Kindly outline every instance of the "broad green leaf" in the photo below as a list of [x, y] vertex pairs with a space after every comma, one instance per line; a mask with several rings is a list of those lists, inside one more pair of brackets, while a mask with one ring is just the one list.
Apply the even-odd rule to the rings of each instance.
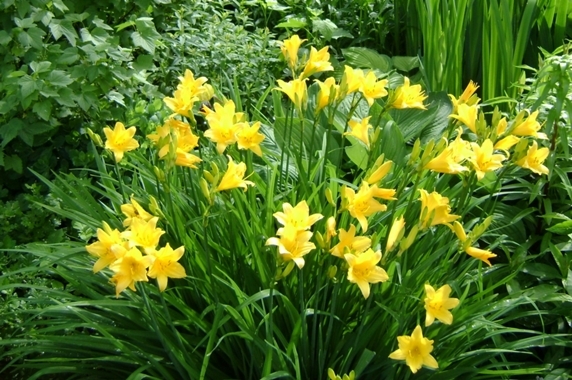
[[386, 158], [392, 160], [398, 165], [402, 164], [404, 161], [406, 153], [406, 148], [404, 139], [398, 125], [390, 120], [383, 128], [383, 130], [379, 136], [380, 141], [379, 144], [379, 151], [375, 151], [376, 155], [384, 154]]
[[4, 166], [5, 170], [13, 170], [17, 173], [21, 174], [22, 172], [22, 161], [18, 156], [14, 155], [5, 155], [4, 158]]
[[102, 20], [97, 16], [96, 15], [92, 21], [92, 22], [95, 26], [106, 30], [112, 31], [113, 29], [112, 27], [108, 25]]
[[26, 31], [21, 31], [18, 35], [18, 39], [21, 44], [25, 46], [31, 46], [36, 49], [41, 50], [43, 47], [43, 37], [46, 33], [44, 31], [36, 27], [32, 27]]
[[15, 17], [14, 19], [14, 23], [19, 27], [25, 29], [32, 28], [30, 27], [36, 26], [33, 19], [30, 17], [22, 19]]
[[124, 96], [120, 93], [116, 91], [110, 91], [107, 96], [107, 98], [111, 101], [119, 104], [125, 107], [124, 98]]
[[73, 107], [77, 106], [73, 98], [74, 93], [71, 89], [67, 87], [64, 87], [59, 89], [58, 94], [60, 95], [56, 99], [57, 102], [62, 105], [69, 107]]
[[151, 69], [154, 65], [153, 64], [153, 56], [151, 55], [139, 55], [136, 60], [133, 64], [133, 68], [138, 71], [142, 71]]
[[420, 64], [419, 58], [416, 56], [395, 56], [391, 58], [394, 66], [398, 70], [408, 72], [414, 69], [419, 68]]
[[328, 19], [323, 20], [317, 19], [312, 21], [313, 29], [314, 32], [319, 32], [326, 41], [328, 41], [332, 39], [334, 30], [338, 29], [337, 25], [330, 20]]
[[63, 13], [64, 13], [70, 9], [64, 4], [62, 0], [53, 0], [52, 3], [54, 6], [56, 8], [62, 12]]
[[30, 64], [30, 68], [36, 73], [40, 73], [48, 71], [51, 65], [51, 62], [47, 61], [43, 61], [39, 62], [31, 62]]
[[380, 54], [373, 50], [368, 48], [358, 47], [350, 47], [352, 48], [343, 49], [343, 54], [347, 62], [347, 64], [353, 67], [377, 70], [387, 74], [392, 68], [392, 61], [388, 56]]
[[50, 73], [50, 74], [47, 79], [48, 82], [55, 86], [62, 87], [67, 86], [74, 82], [74, 81], [65, 71], [59, 70], [55, 70]]
[[70, 47], [66, 49], [62, 52], [62, 53], [58, 58], [58, 63], [64, 65], [70, 65], [77, 61], [80, 57], [78, 53], [78, 49], [75, 47]]
[[4, 30], [0, 30], [0, 45], [5, 46], [12, 40], [11, 36]]
[[9, 122], [5, 124], [0, 127], [0, 135], [2, 138], [1, 146], [4, 147], [12, 140], [18, 135], [19, 131], [23, 129], [25, 125], [21, 120], [17, 118], [12, 118]]
[[556, 234], [563, 235], [567, 235], [572, 233], [572, 220], [568, 220], [568, 221], [561, 222], [555, 225], [548, 228], [546, 229], [549, 231]]
[[152, 18], [146, 17], [141, 17], [135, 21], [137, 31], [133, 32], [131, 36], [133, 41], [134, 45], [142, 48], [152, 54], [154, 54], [157, 40], [161, 38], [160, 34], [156, 32], [155, 26], [153, 23]]
[[46, 99], [39, 102], [35, 103], [32, 110], [41, 118], [46, 121], [48, 121], [51, 115], [52, 107], [52, 103], [50, 100]]
[[53, 19], [49, 25], [50, 30], [56, 42], [63, 34], [69, 42], [72, 47], [75, 47], [78, 36], [72, 23], [70, 20], [59, 20]]
[[345, 148], [346, 153], [352, 162], [362, 170], [366, 170], [367, 166], [369, 153], [366, 147], [360, 142], [356, 139], [352, 138], [352, 145]]
[[37, 86], [35, 81], [31, 76], [27, 75], [21, 77], [18, 82], [21, 88], [21, 98], [22, 100], [26, 98], [32, 94], [33, 92], [37, 90]]
[[287, 21], [279, 23], [276, 27], [277, 28], [287, 28], [298, 29], [306, 27], [307, 23], [305, 19], [295, 18], [291, 18], [287, 20]]
[[551, 266], [545, 264], [539, 263], [526, 263], [522, 270], [525, 273], [532, 275], [536, 277], [542, 281], [546, 281], [554, 279], [562, 279], [561, 275], [558, 270]]

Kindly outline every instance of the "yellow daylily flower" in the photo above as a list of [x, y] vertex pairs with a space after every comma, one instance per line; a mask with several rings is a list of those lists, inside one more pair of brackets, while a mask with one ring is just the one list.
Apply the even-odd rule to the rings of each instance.
[[478, 110], [478, 105], [474, 105], [470, 106], [466, 104], [459, 104], [457, 108], [457, 113], [449, 116], [450, 117], [458, 120], [469, 128], [472, 132], [476, 134], [476, 125]]
[[273, 237], [268, 239], [265, 245], [272, 245], [277, 246], [281, 257], [284, 261], [288, 261], [292, 260], [297, 265], [299, 269], [303, 268], [305, 264], [304, 256], [317, 247], [309, 241], [313, 235], [312, 232], [303, 230], [298, 230], [289, 225], [279, 230], [279, 237]]
[[422, 227], [425, 228], [432, 226], [450, 223], [461, 217], [458, 215], [450, 214], [451, 208], [449, 205], [449, 199], [441, 195], [435, 191], [429, 194], [426, 190], [420, 189], [419, 191], [421, 195], [420, 198], [422, 204], [420, 220]]
[[549, 170], [543, 163], [549, 155], [549, 149], [545, 147], [538, 149], [538, 145], [536, 141], [533, 141], [532, 145], [529, 147], [526, 155], [516, 162], [517, 165], [530, 170], [538, 174], [548, 174]]
[[215, 103], [214, 110], [204, 107], [205, 117], [209, 125], [209, 129], [203, 135], [218, 145], [216, 147], [218, 153], [222, 154], [226, 148], [236, 142], [236, 134], [240, 128], [244, 127], [243, 120], [244, 114], [235, 112], [235, 105], [232, 100], [228, 100], [222, 105], [218, 103]]
[[175, 165], [187, 167], [195, 169], [198, 167], [195, 165], [203, 160], [199, 157], [193, 154], [189, 153], [182, 149], [178, 148], [177, 148], [176, 152]]
[[478, 180], [483, 179], [486, 173], [492, 171], [499, 169], [503, 166], [502, 161], [506, 160], [505, 156], [501, 154], [493, 154], [493, 144], [490, 139], [486, 139], [480, 147], [477, 143], [471, 143], [471, 147], [475, 154], [471, 157], [469, 159], [475, 170]]
[[104, 228], [102, 229], [97, 228], [97, 235], [98, 241], [97, 241], [85, 247], [88, 253], [98, 258], [93, 268], [93, 272], [96, 273], [108, 266], [117, 260], [118, 258], [112, 248], [115, 245], [123, 245], [124, 241], [119, 230], [111, 228], [107, 223], [103, 222]]
[[290, 226], [296, 230], [308, 230], [315, 223], [323, 218], [323, 215], [318, 213], [310, 215], [309, 212], [309, 208], [306, 201], [304, 199], [294, 207], [288, 203], [283, 203], [283, 212], [277, 212], [273, 214], [276, 219], [282, 226], [286, 227]]
[[132, 248], [120, 258], [112, 264], [110, 265], [110, 269], [116, 273], [111, 279], [112, 282], [116, 284], [116, 297], [119, 297], [119, 294], [128, 287], [132, 290], [136, 292], [135, 282], [143, 281], [147, 282], [148, 281], [146, 269], [152, 264], [154, 258], [151, 255], [143, 256], [137, 248]]
[[403, 237], [405, 224], [406, 224], [403, 216], [395, 219], [390, 229], [387, 240], [386, 247], [386, 253], [390, 251], [394, 247], [395, 243]]
[[250, 181], [243, 179], [246, 171], [246, 164], [242, 162], [236, 164], [229, 155], [228, 157], [229, 161], [227, 170], [224, 175], [216, 189], [217, 193], [219, 191], [227, 190], [239, 187], [243, 188], [245, 192], [248, 186], [254, 186], [254, 183]]
[[355, 373], [352, 369], [349, 374], [344, 374], [341, 378], [338, 374], [337, 376], [336, 374], [332, 368], [328, 368], [328, 376], [330, 380], [354, 380], [355, 378]]
[[158, 217], [154, 217], [147, 221], [137, 218], [132, 219], [130, 227], [130, 230], [124, 231], [120, 234], [123, 238], [129, 241], [129, 246], [130, 248], [138, 246], [143, 248], [146, 253], [153, 252], [159, 243], [160, 237], [166, 232], [161, 229], [156, 227], [158, 221]]
[[388, 357], [395, 360], [404, 360], [409, 367], [412, 373], [416, 373], [424, 365], [430, 368], [436, 369], [438, 368], [438, 364], [434, 357], [430, 354], [433, 350], [433, 341], [423, 337], [421, 326], [417, 325], [411, 336], [401, 336], [397, 337], [399, 349], [393, 352]]
[[388, 92], [386, 88], [388, 81], [388, 79], [378, 80], [373, 71], [370, 71], [364, 78], [359, 89], [368, 103], [370, 107], [373, 105], [375, 99], [378, 99], [388, 95]]
[[[380, 203], [373, 197], [388, 196], [392, 196], [391, 193], [395, 190], [379, 189], [375, 184], [371, 187], [364, 180], [357, 193], [352, 188], [345, 187], [342, 191], [346, 203], [346, 207], [350, 213], [350, 215], [358, 220], [364, 233], [368, 228], [368, 222], [366, 218], [377, 212], [387, 210], [387, 206]], [[384, 198], [388, 200], [393, 198]]]
[[485, 250], [474, 247], [469, 247], [465, 249], [465, 252], [471, 256], [482, 261], [486, 263], [487, 265], [492, 266], [489, 260], [490, 258], [497, 257], [497, 255], [488, 250]]
[[344, 257], [349, 265], [348, 272], [348, 281], [357, 284], [366, 300], [370, 294], [370, 284], [387, 281], [389, 277], [384, 269], [376, 265], [380, 261], [382, 256], [380, 251], [375, 252], [371, 249], [369, 249], [358, 256], [351, 254], [345, 254]]
[[458, 100], [452, 95], [448, 94], [453, 104], [453, 113], [457, 113], [457, 109], [458, 105], [463, 104], [467, 104], [470, 106], [478, 103], [480, 99], [474, 94], [479, 87], [478, 85], [471, 80]]
[[138, 142], [133, 137], [136, 132], [136, 127], [133, 126], [125, 130], [124, 124], [120, 122], [116, 122], [114, 129], [106, 127], [103, 130], [106, 137], [105, 148], [110, 150], [113, 152], [116, 162], [121, 162], [125, 152], [133, 150], [139, 147]]
[[315, 82], [319, 84], [320, 90], [317, 97], [316, 108], [316, 112], [318, 112], [325, 107], [330, 104], [330, 102], [334, 100], [339, 92], [339, 85], [337, 85], [334, 78], [330, 77], [323, 82], [316, 80]]
[[367, 184], [373, 184], [377, 183], [383, 179], [389, 172], [393, 164], [393, 161], [389, 160], [376, 168], [366, 180]]
[[398, 87], [395, 91], [391, 105], [391, 107], [398, 109], [413, 108], [422, 109], [426, 109], [422, 102], [427, 98], [419, 84], [411, 86], [410, 81], [408, 77], [404, 77], [404, 82], [402, 86]]
[[437, 172], [452, 174], [458, 174], [469, 169], [460, 164], [462, 162], [471, 158], [474, 154], [470, 147], [470, 143], [461, 138], [462, 132], [462, 128], [459, 127], [456, 139], [447, 146], [441, 153], [426, 164], [424, 168]]
[[350, 135], [355, 137], [359, 140], [363, 142], [369, 150], [370, 145], [369, 138], [369, 130], [373, 127], [368, 123], [372, 116], [368, 116], [360, 121], [350, 120], [348, 124], [351, 131], [343, 134], [346, 135]]
[[451, 288], [449, 285], [444, 285], [436, 291], [431, 285], [425, 283], [425, 290], [426, 296], [424, 300], [424, 305], [426, 312], [426, 316], [425, 327], [430, 326], [434, 321], [436, 319], [443, 323], [448, 325], [452, 324], [453, 316], [449, 310], [458, 306], [459, 302], [458, 298], [450, 298]]
[[301, 79], [310, 77], [312, 75], [320, 72], [329, 71], [333, 71], [333, 67], [329, 61], [330, 55], [328, 52], [328, 48], [327, 46], [318, 51], [313, 47], [311, 47], [309, 58], [301, 75]]
[[522, 122], [512, 129], [511, 134], [518, 136], [530, 136], [541, 139], [547, 139], [546, 133], [539, 133], [541, 126], [539, 122], [536, 119], [539, 113], [538, 109]]
[[294, 70], [297, 64], [298, 58], [298, 51], [301, 45], [307, 39], [302, 39], [297, 35], [293, 35], [288, 39], [284, 40], [281, 44], [280, 48], [285, 59], [288, 63], [291, 69]]
[[329, 243], [334, 236], [337, 236], [336, 227], [336, 221], [334, 217], [329, 217], [326, 222], [326, 242]]
[[340, 85], [340, 91], [338, 100], [342, 99], [346, 96], [359, 90], [362, 85], [364, 78], [364, 74], [363, 70], [359, 69], [354, 69], [351, 67], [346, 65], [344, 68], [344, 73], [341, 80]]
[[508, 151], [509, 149], [520, 141], [520, 138], [512, 135], [509, 135], [498, 141], [494, 144], [494, 149], [497, 150], [501, 150]]
[[363, 236], [355, 236], [356, 232], [356, 228], [354, 225], [350, 225], [348, 232], [344, 228], [339, 229], [339, 243], [332, 247], [330, 251], [331, 254], [340, 258], [344, 258], [346, 248], [351, 252], [355, 254], [360, 254], [366, 250], [371, 247], [371, 239], [367, 237]]
[[276, 80], [279, 86], [277, 89], [287, 94], [290, 99], [294, 104], [296, 108], [300, 110], [306, 108], [307, 96], [307, 90], [306, 79], [294, 79], [289, 82], [285, 82], [281, 80]]
[[190, 70], [186, 69], [184, 76], [178, 78], [180, 82], [175, 92], [173, 98], [167, 97], [164, 98], [164, 102], [170, 109], [179, 114], [186, 117], [189, 117], [195, 102], [209, 100], [212, 96], [214, 91], [211, 86], [205, 83], [208, 79], [204, 77], [194, 78], [194, 74]]
[[131, 203], [121, 205], [120, 208], [122, 212], [127, 218], [123, 222], [123, 227], [130, 227], [131, 223], [134, 218], [139, 218], [147, 221], [154, 217], [153, 215], [147, 212], [132, 196], [131, 199]]
[[186, 274], [184, 267], [178, 262], [184, 253], [184, 245], [174, 250], [173, 250], [168, 242], [167, 245], [152, 254], [154, 260], [149, 269], [148, 276], [152, 278], [156, 278], [159, 286], [159, 290], [162, 292], [167, 288], [168, 278], [184, 278]]
[[265, 136], [259, 132], [260, 127], [261, 123], [257, 121], [250, 126], [248, 124], [244, 124], [242, 128], [237, 131], [236, 136], [237, 144], [239, 149], [243, 149], [250, 150], [257, 155], [261, 157], [262, 155], [262, 151], [260, 147], [260, 143], [265, 139]]

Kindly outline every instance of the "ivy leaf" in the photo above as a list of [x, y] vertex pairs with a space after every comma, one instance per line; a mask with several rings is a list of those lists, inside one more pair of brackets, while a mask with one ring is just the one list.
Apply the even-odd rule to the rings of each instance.
[[30, 64], [30, 68], [36, 73], [40, 73], [48, 71], [51, 65], [51, 62], [47, 61], [43, 61], [39, 62], [31, 62]]
[[18, 39], [21, 44], [25, 46], [31, 46], [36, 49], [41, 50], [43, 47], [43, 37], [46, 33], [44, 31], [36, 27], [32, 27], [26, 31], [21, 31], [18, 35]]
[[133, 41], [134, 45], [142, 48], [152, 54], [154, 54], [156, 45], [156, 41], [160, 40], [160, 34], [156, 31], [155, 26], [153, 23], [152, 18], [146, 17], [141, 17], [135, 21], [137, 31], [133, 32], [131, 36]]
[[4, 161], [4, 166], [5, 170], [13, 170], [19, 174], [23, 173], [22, 172], [22, 161], [19, 157], [15, 155], [10, 155], [12, 156], [5, 156]]
[[74, 47], [70, 47], [63, 51], [63, 52], [59, 57], [57, 63], [65, 65], [69, 65], [77, 61], [80, 57], [78, 53], [78, 49]]
[[46, 121], [48, 121], [51, 115], [52, 109], [52, 105], [51, 101], [46, 99], [40, 102], [35, 103], [32, 110], [41, 118]]
[[25, 125], [21, 120], [17, 118], [13, 118], [6, 124], [0, 127], [0, 135], [2, 139], [1, 147], [4, 147], [12, 140], [18, 135], [19, 131], [23, 129]]
[[47, 79], [52, 85], [62, 87], [67, 86], [72, 83], [73, 83], [73, 81], [65, 71], [59, 70], [55, 70], [50, 73], [50, 74]]
[[33, 92], [37, 90], [37, 86], [35, 81], [32, 77], [28, 75], [24, 75], [24, 76], [20, 78], [18, 82], [21, 88], [21, 98], [24, 99], [31, 95]]

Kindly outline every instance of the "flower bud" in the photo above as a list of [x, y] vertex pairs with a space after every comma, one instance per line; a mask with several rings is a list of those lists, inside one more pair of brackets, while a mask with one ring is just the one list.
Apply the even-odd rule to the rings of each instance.
[[96, 134], [89, 128], [87, 128], [87, 133], [90, 138], [94, 143], [96, 146], [100, 147], [104, 147], [104, 145], [103, 143], [100, 135]]

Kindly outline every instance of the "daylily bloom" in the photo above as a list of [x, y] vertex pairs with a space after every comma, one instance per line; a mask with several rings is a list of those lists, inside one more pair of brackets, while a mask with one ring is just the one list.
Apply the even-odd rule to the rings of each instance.
[[279, 253], [284, 261], [288, 261], [292, 260], [297, 265], [299, 269], [303, 268], [305, 264], [304, 256], [317, 247], [309, 241], [313, 235], [311, 231], [298, 230], [291, 226], [287, 226], [280, 229], [279, 237], [274, 237], [270, 238], [266, 241], [266, 245], [271, 245], [278, 246]]
[[457, 307], [460, 301], [456, 298], [450, 298], [451, 288], [449, 285], [444, 285], [436, 291], [431, 285], [425, 283], [425, 290], [426, 296], [424, 300], [426, 313], [426, 317], [425, 326], [430, 326], [434, 321], [436, 319], [445, 324], [451, 325], [453, 319], [452, 313], [448, 310]]
[[280, 224], [285, 227], [289, 226], [297, 230], [308, 230], [315, 223], [323, 218], [323, 215], [318, 213], [310, 215], [309, 212], [309, 208], [306, 201], [304, 199], [294, 207], [288, 203], [283, 203], [283, 212], [275, 212], [273, 215]]
[[325, 107], [330, 104], [330, 101], [335, 99], [337, 94], [339, 93], [339, 85], [337, 85], [334, 78], [330, 77], [323, 82], [316, 80], [315, 82], [319, 84], [320, 90], [318, 94], [316, 108], [316, 112], [317, 112]]
[[364, 298], [368, 298], [370, 294], [370, 284], [387, 281], [389, 278], [386, 271], [382, 268], [375, 265], [380, 261], [382, 256], [380, 251], [375, 252], [371, 249], [369, 249], [358, 256], [351, 254], [345, 254], [344, 257], [349, 265], [348, 272], [348, 280], [353, 283], [356, 283], [360, 289]]
[[549, 149], [545, 147], [538, 149], [537, 141], [533, 141], [532, 145], [529, 147], [526, 155], [516, 162], [517, 165], [530, 170], [538, 174], [548, 174], [549, 170], [543, 163], [549, 155]]
[[159, 243], [160, 237], [166, 232], [161, 229], [156, 227], [158, 221], [158, 217], [154, 217], [147, 221], [137, 218], [132, 219], [130, 230], [124, 231], [120, 234], [123, 238], [128, 240], [130, 248], [138, 246], [142, 247], [147, 254], [153, 251]]
[[137, 248], [132, 248], [120, 258], [112, 264], [110, 265], [110, 269], [116, 273], [110, 280], [116, 284], [116, 297], [118, 297], [120, 293], [128, 287], [132, 290], [136, 292], [135, 282], [142, 281], [148, 281], [146, 270], [152, 263], [154, 258], [151, 255], [143, 256]]
[[127, 218], [124, 220], [123, 225], [125, 227], [130, 227], [131, 223], [134, 218], [139, 218], [145, 221], [149, 221], [154, 216], [149, 213], [131, 196], [131, 203], [121, 205], [120, 208], [122, 212]]
[[412, 336], [401, 336], [397, 337], [399, 349], [393, 352], [388, 357], [395, 360], [404, 360], [414, 374], [424, 365], [434, 369], [438, 368], [438, 364], [434, 357], [430, 354], [433, 349], [433, 341], [423, 337], [422, 329], [418, 324], [411, 335]]
[[365, 181], [369, 184], [373, 184], [377, 183], [383, 179], [389, 172], [392, 166], [393, 162], [393, 161], [388, 160], [377, 168]]
[[502, 161], [506, 160], [505, 156], [501, 154], [493, 154], [493, 144], [490, 139], [486, 139], [480, 147], [477, 143], [471, 143], [471, 146], [475, 154], [475, 155], [469, 158], [470, 162], [472, 163], [477, 175], [478, 180], [483, 179], [486, 173], [498, 169], [502, 167]]
[[209, 79], [204, 77], [194, 78], [194, 74], [189, 70], [187, 69], [183, 77], [179, 77], [180, 83], [174, 93], [174, 98], [166, 97], [164, 99], [164, 103], [173, 111], [183, 116], [189, 117], [195, 102], [211, 99], [213, 92], [212, 86], [204, 83]]
[[473, 133], [477, 133], [475, 124], [477, 120], [478, 107], [476, 104], [471, 106], [464, 104], [459, 104], [457, 108], [457, 113], [450, 115], [450, 117], [458, 120], [469, 128]]
[[470, 148], [469, 142], [464, 140], [461, 138], [462, 128], [459, 127], [456, 139], [447, 146], [441, 153], [426, 164], [424, 168], [427, 169], [442, 173], [455, 174], [469, 170], [460, 163], [470, 158], [475, 154]]
[[393, 98], [393, 102], [391, 103], [391, 107], [399, 109], [412, 108], [423, 109], [427, 109], [423, 104], [423, 102], [427, 97], [422, 90], [421, 85], [417, 84], [412, 86], [411, 87], [409, 78], [404, 77], [404, 81], [403, 85], [397, 88], [394, 94]]
[[288, 63], [291, 69], [294, 70], [296, 66], [298, 59], [298, 51], [301, 44], [307, 39], [302, 39], [297, 35], [292, 35], [291, 38], [284, 40], [281, 44], [280, 48], [284, 57]]
[[523, 121], [514, 128], [511, 132], [513, 135], [520, 136], [530, 136], [535, 137], [541, 139], [546, 139], [547, 137], [545, 133], [539, 133], [541, 126], [539, 122], [536, 119], [540, 111], [537, 110], [531, 114], [527, 119]]
[[463, 104], [473, 105], [478, 103], [479, 99], [476, 95], [474, 97], [474, 94], [479, 87], [478, 85], [471, 80], [458, 100], [452, 95], [448, 94], [453, 104], [453, 113], [457, 113], [457, 109], [458, 105]]
[[367, 217], [379, 211], [386, 211], [387, 206], [380, 203], [373, 197], [390, 196], [390, 197], [384, 199], [394, 199], [391, 198], [396, 191], [392, 189], [379, 189], [375, 184], [371, 187], [364, 180], [357, 193], [352, 188], [344, 187], [342, 192], [346, 202], [346, 207], [350, 213], [350, 215], [358, 220], [362, 228], [363, 232], [367, 232], [368, 226]]
[[420, 220], [423, 228], [440, 224], [447, 224], [452, 222], [459, 218], [459, 215], [450, 214], [451, 208], [449, 205], [449, 199], [436, 192], [428, 193], [425, 189], [420, 189], [419, 191], [421, 195], [420, 199], [422, 203]]
[[334, 217], [329, 217], [326, 222], [326, 242], [330, 242], [332, 238], [332, 237], [337, 236], [336, 227], [336, 221]]
[[344, 73], [342, 79], [340, 83], [340, 87], [339, 100], [343, 99], [345, 96], [355, 92], [359, 90], [362, 85], [364, 78], [364, 74], [363, 70], [359, 69], [354, 69], [351, 67], [346, 65], [344, 68]]
[[360, 90], [364, 96], [370, 107], [373, 105], [375, 99], [381, 98], [388, 95], [388, 91], [385, 89], [388, 83], [388, 79], [378, 80], [373, 71], [370, 71], [364, 78], [360, 87]]
[[131, 127], [126, 130], [123, 123], [119, 122], [116, 122], [114, 129], [106, 127], [103, 130], [106, 136], [105, 148], [111, 150], [114, 154], [116, 162], [121, 162], [125, 152], [136, 149], [139, 145], [137, 141], [133, 137], [136, 132], [136, 127]]
[[350, 120], [348, 123], [351, 131], [343, 134], [346, 135], [350, 135], [355, 137], [364, 143], [368, 149], [370, 145], [369, 138], [369, 130], [373, 127], [368, 123], [372, 116], [368, 116], [360, 121]]
[[258, 156], [262, 156], [262, 152], [260, 147], [260, 143], [265, 139], [264, 135], [258, 132], [262, 123], [256, 122], [250, 126], [246, 124], [236, 133], [236, 137], [237, 143], [239, 149], [245, 149], [250, 150]]
[[279, 86], [277, 89], [287, 94], [290, 99], [294, 104], [297, 109], [302, 109], [306, 107], [307, 95], [307, 90], [306, 79], [294, 79], [289, 82], [285, 82], [281, 80], [276, 80]]
[[371, 247], [371, 239], [367, 237], [363, 236], [355, 236], [356, 232], [356, 228], [354, 225], [350, 225], [348, 232], [344, 228], [339, 229], [339, 243], [334, 246], [330, 251], [331, 254], [340, 258], [344, 258], [345, 250], [346, 248], [351, 252], [355, 254], [360, 254], [366, 250]]
[[464, 251], [469, 255], [486, 263], [487, 265], [492, 266], [489, 260], [490, 258], [497, 257], [497, 255], [488, 250], [485, 250], [474, 247], [469, 247]]
[[395, 219], [389, 232], [387, 240], [386, 249], [386, 253], [390, 251], [398, 240], [403, 236], [403, 229], [405, 225], [405, 221], [403, 215], [399, 218]]
[[154, 256], [154, 260], [148, 271], [148, 276], [152, 278], [156, 278], [161, 292], [165, 290], [168, 282], [168, 278], [184, 278], [186, 275], [185, 268], [177, 261], [184, 255], [184, 246], [179, 247], [174, 251], [168, 243], [166, 244], [168, 245], [151, 254]]
[[185, 150], [177, 148], [176, 152], [175, 165], [188, 167], [191, 168], [195, 169], [197, 168], [196, 164], [202, 161], [202, 159], [195, 155], [190, 153], [187, 153]]
[[203, 135], [217, 144], [217, 153], [222, 154], [226, 148], [228, 146], [236, 142], [236, 134], [239, 129], [244, 127], [243, 121], [244, 114], [240, 112], [236, 114], [235, 110], [235, 105], [232, 100], [228, 100], [222, 105], [216, 102], [214, 106], [214, 111], [206, 107], [204, 108], [205, 114], [205, 118], [209, 124], [209, 128]]
[[311, 48], [309, 57], [303, 72], [300, 79], [307, 78], [316, 73], [327, 71], [333, 71], [333, 67], [329, 61], [330, 55], [328, 52], [328, 48], [327, 46], [318, 51], [313, 46]]
[[344, 374], [341, 378], [338, 374], [337, 376], [336, 374], [332, 368], [328, 368], [328, 376], [330, 380], [354, 380], [355, 378], [355, 373], [352, 369], [349, 374]]
[[98, 259], [94, 265], [93, 272], [96, 273], [117, 260], [118, 258], [111, 248], [115, 245], [122, 245], [124, 241], [119, 230], [111, 228], [107, 223], [103, 222], [104, 228], [103, 230], [98, 228], [97, 233], [98, 241], [86, 246], [87, 252], [92, 255], [98, 257]]
[[494, 144], [494, 149], [497, 150], [501, 150], [508, 151], [509, 149], [520, 141], [520, 138], [513, 135], [509, 135], [498, 141]]
[[253, 182], [245, 180], [244, 177], [246, 170], [246, 164], [242, 162], [236, 164], [229, 155], [228, 157], [229, 161], [227, 170], [224, 175], [216, 189], [216, 191], [221, 191], [235, 188], [240, 187], [246, 191], [248, 185], [253, 186], [254, 184]]

